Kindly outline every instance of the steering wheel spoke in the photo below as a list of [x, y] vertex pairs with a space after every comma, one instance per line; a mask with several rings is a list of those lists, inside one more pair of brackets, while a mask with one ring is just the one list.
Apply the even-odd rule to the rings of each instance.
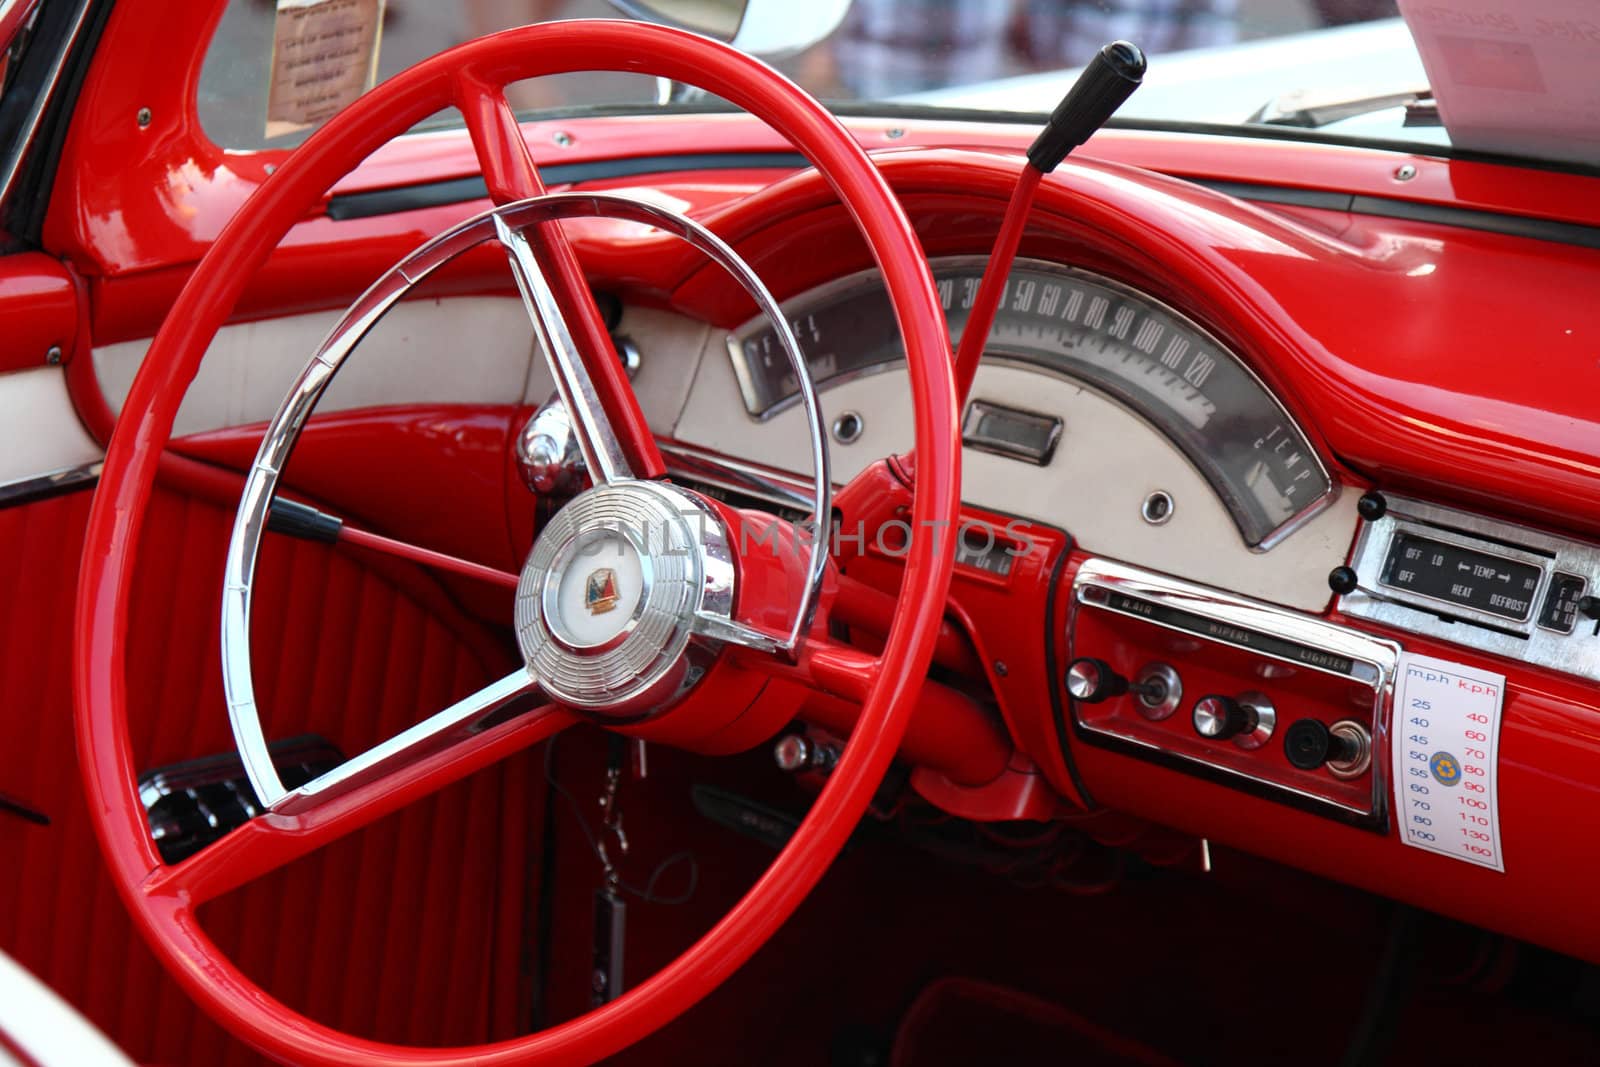
[[864, 702], [883, 667], [883, 658], [829, 638], [812, 637], [803, 646], [798, 666], [807, 681], [825, 692], [856, 702]]
[[193, 905], [203, 903], [259, 878], [522, 749], [554, 736], [574, 720], [570, 713], [549, 704], [495, 722], [493, 717], [536, 690], [521, 671], [486, 687], [290, 793], [267, 811], [180, 863], [155, 869], [141, 886], [145, 894], [181, 894]]
[[[525, 229], [511, 227], [500, 214], [493, 216], [497, 238], [506, 251], [513, 273], [561, 397], [572, 418], [581, 453], [595, 484], [613, 484], [633, 478], [632, 470], [608, 418], [602, 400], [560, 308], [556, 295], [541, 269]], [[608, 341], [606, 352], [616, 359]], [[543, 225], [553, 227], [559, 224], [553, 221]]]
[[743, 647], [739, 654], [741, 664], [777, 677], [788, 679], [854, 703], [863, 703], [885, 667], [883, 658], [832, 638], [813, 634], [801, 643], [793, 656], [775, 656], [760, 645], [729, 641]]
[[[633, 477], [658, 478], [665, 467], [578, 261], [557, 220], [550, 220], [510, 234], [496, 227], [559, 391], [577, 423], [585, 460], [597, 482]], [[491, 199], [497, 206], [542, 195], [547, 191], [503, 89], [463, 71], [455, 74], [455, 101], [464, 118]], [[574, 395], [589, 414], [585, 417], [574, 403]], [[586, 365], [584, 352], [593, 358]]]
[[498, 205], [543, 194], [545, 190], [515, 115], [501, 87], [490, 84], [461, 70], [455, 76], [455, 103], [466, 124], [491, 200]]

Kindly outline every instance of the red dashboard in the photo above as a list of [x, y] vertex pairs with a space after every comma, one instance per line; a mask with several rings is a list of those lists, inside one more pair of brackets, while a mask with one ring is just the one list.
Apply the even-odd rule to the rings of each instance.
[[[1249, 366], [1295, 420], [1338, 485], [1346, 521], [1300, 568], [1352, 564], [1361, 523], [1348, 506], [1370, 488], [1562, 539], [1600, 541], [1600, 425], [1592, 402], [1600, 209], [1585, 176], [1321, 144], [1109, 130], [1043, 185], [1020, 255], [1089, 271], [1145, 293], [1197, 323]], [[1062, 502], [1064, 521], [1042, 519], [1029, 498], [971, 507], [970, 518], [993, 527], [1033, 520], [1031, 548], [1003, 575], [958, 565], [948, 613], [952, 646], [971, 648], [942, 679], [955, 694], [914, 721], [905, 746], [924, 797], [970, 818], [1083, 818], [1102, 808], [1146, 819], [1600, 961], [1600, 927], [1587, 914], [1595, 866], [1582, 843], [1600, 832], [1600, 707], [1587, 666], [1549, 666], [1344, 609], [1330, 589], [1318, 604], [1275, 608], [1297, 624], [1505, 675], [1498, 763], [1500, 872], [1403, 844], [1388, 758], [1397, 737], [1394, 664], [1365, 682], [1251, 646], [1084, 600], [1085, 576], [1120, 558], [1115, 544], [1084, 543], [1073, 518], [1102, 506], [1087, 495]], [[168, 127], [161, 104], [178, 94], [129, 46], [88, 84], [87, 113], [104, 113], [95, 92], [150, 93], [158, 120], [150, 130], [74, 128], [63, 162], [48, 238], [89, 282], [94, 346], [150, 336], [199, 253], [274, 159], [203, 152], [178, 106]], [[823, 181], [779, 155], [782, 143], [749, 120], [700, 118], [695, 155], [683, 156], [679, 119], [567, 122], [568, 146], [539, 153], [583, 188], [625, 190], [685, 208], [736, 247], [784, 300], [870, 267], [870, 255]], [[409, 408], [319, 419], [308, 432], [294, 488], [316, 499], [339, 502], [376, 530], [411, 531], [429, 546], [514, 571], [535, 535], [533, 508], [516, 474], [512, 443], [531, 410], [510, 396], [500, 405]], [[241, 319], [345, 305], [382, 269], [427, 235], [486, 206], [476, 198], [386, 209], [375, 194], [469, 175], [476, 167], [464, 136], [431, 134], [389, 145], [336, 189], [323, 214], [301, 223], [244, 296]], [[986, 253], [1032, 131], [964, 123], [855, 123], [907, 210], [930, 257]], [[670, 238], [593, 220], [569, 228], [592, 286], [620, 302], [733, 331], [755, 310], [741, 291]], [[1169, 719], [1139, 713], [1133, 692], [1077, 703], [1063, 689], [1068, 662], [1088, 656], [1128, 679], [1159, 659], [1183, 677], [1184, 696]], [[1296, 718], [1358, 722], [1373, 750], [1366, 768], [1348, 778], [1289, 764], [1282, 738]], [[1278, 729], [1257, 749], [1196, 737], [1189, 714], [1197, 696], [1263, 693], [1277, 709]], [[840, 501], [849, 514], [886, 516], [908, 501], [906, 465], [877, 466]], [[429, 296], [510, 292], [500, 257], [469, 255], [431, 285]], [[248, 428], [192, 436], [179, 450], [243, 469], [255, 447]], [[892, 592], [899, 578], [894, 555], [866, 546], [837, 561], [848, 580]], [[103, 438], [110, 417], [82, 345], [68, 366], [79, 412]], [[422, 426], [449, 445], [448, 467], [397, 459]], [[627, 177], [585, 177], [585, 165], [626, 156], [651, 161]], [[123, 210], [154, 183], [171, 189], [169, 211]], [[836, 733], [849, 729], [849, 713], [817, 700], [809, 717]], [[502, 610], [510, 595], [456, 588], [485, 617]], [[151, 149], [138, 168], [117, 169], [133, 138]], [[996, 751], [1005, 770], [973, 785], [972, 766], [991, 768]], [[1270, 583], [1238, 600], [1274, 605]], [[535, 145], [549, 139], [549, 123], [528, 128]], [[475, 513], [460, 514], [465, 484]]]
[[[1600, 258], [1570, 238], [1591, 219], [1531, 202], [1531, 181], [1493, 166], [1422, 159], [1408, 188], [1393, 179], [1397, 156], [1364, 150], [1233, 141], [1215, 155], [1153, 133], [1102, 133], [1090, 148], [1099, 161], [1069, 165], [1044, 188], [1021, 255], [1086, 268], [1150, 292], [1215, 333], [1258, 373], [1305, 430], [1350, 499], [1371, 486], [1581, 537], [1600, 528], [1593, 490], [1599, 433], [1584, 390], [1559, 387], [1595, 335], [1586, 297], [1600, 281]], [[1087, 808], [1112, 808], [1592, 958], [1600, 957], [1578, 842], [1600, 829], [1600, 795], [1585, 768], [1600, 752], [1591, 681], [1330, 611], [1326, 623], [1507, 676], [1498, 775], [1504, 874], [1436, 856], [1398, 841], [1387, 773], [1379, 760], [1353, 782], [1289, 768], [1279, 733], [1257, 751], [1225, 750], [1234, 766], [1270, 765], [1269, 779], [1300, 776], [1363, 808], [1365, 817], [1340, 817], [1169, 758], [1153, 761], [1083, 729], [1061, 687], [1069, 657], [1093, 653], [1132, 674], [1165, 632], [1072, 617], [1074, 580], [1090, 558], [1116, 558], [1114, 544], [1067, 551], [1074, 523], [1040, 527], [1036, 556], [1001, 579], [958, 567], [949, 613], [974, 647], [982, 673], [1015, 751], [1002, 782], [958, 788], [939, 772], [933, 712], [912, 728], [906, 752], [931, 753], [922, 791], [957, 812], [977, 817], [1074, 816]], [[586, 189], [639, 189], [692, 206], [787, 298], [869, 265], [866, 250], [814, 175], [762, 170], [677, 172], [583, 183]], [[344, 221], [307, 220], [246, 298], [256, 313], [345, 300], [376, 265], [428, 228], [479, 209], [477, 202]], [[893, 149], [878, 156], [933, 256], [984, 252], [1019, 163], [1006, 149]], [[668, 240], [594, 222], [572, 230], [592, 284], [628, 303], [668, 310], [728, 330], [750, 316], [747, 299]], [[506, 485], [505, 517], [430, 534], [435, 545], [498, 566], [515, 566], [534, 533], [507, 455], [526, 408], [434, 414], [478, 429], [455, 439], [453, 475], [406, 475], [406, 513], [436, 497], [460, 504], [455, 478]], [[1387, 713], [1331, 684], [1262, 680], [1261, 659], [1196, 642], [1166, 651], [1193, 694], [1266, 690], [1282, 708], [1332, 721], [1355, 716], [1382, 735]], [[362, 434], [332, 415], [306, 440], [366, 440], [339, 468], [323, 467], [300, 487], [322, 499], [351, 501], [375, 528], [406, 528], [384, 459], [419, 415], [367, 419]], [[110, 340], [150, 331], [180, 272], [114, 269], [96, 280], [96, 337]], [[189, 453], [241, 464], [254, 448], [248, 434], [220, 434], [184, 444]], [[498, 265], [485, 259], [463, 265], [438, 291], [502, 291]], [[897, 582], [892, 560], [870, 550], [841, 569], [888, 590]], [[909, 138], [932, 143], [976, 140], [973, 130], [918, 125]], [[759, 132], [730, 121], [723, 150], [765, 145]], [[606, 122], [578, 140], [599, 154], [625, 126]], [[1192, 750], [1188, 700], [1166, 728]], [[891, 478], [879, 486], [873, 507], [888, 507], [904, 489]], [[989, 518], [1029, 517], [1029, 501], [1017, 502]], [[1566, 214], [1561, 225], [1542, 230], [1537, 214]], [[1458, 214], [1429, 213], [1448, 194]], [[1480, 189], [1469, 214], [1459, 189]], [[1556, 197], [1572, 178], [1548, 176]]]

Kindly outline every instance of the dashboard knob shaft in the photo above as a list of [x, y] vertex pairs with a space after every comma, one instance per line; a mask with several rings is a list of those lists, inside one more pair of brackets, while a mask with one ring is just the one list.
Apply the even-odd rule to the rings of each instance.
[[1225, 740], [1254, 730], [1256, 726], [1256, 714], [1252, 709], [1231, 698], [1220, 695], [1209, 695], [1200, 698], [1193, 707], [1192, 720], [1195, 730], [1200, 736], [1213, 740]]
[[1097, 703], [1122, 694], [1128, 691], [1127, 679], [1118, 674], [1105, 661], [1095, 658], [1083, 657], [1073, 660], [1068, 666], [1065, 677], [1065, 685], [1072, 698], [1083, 703]]

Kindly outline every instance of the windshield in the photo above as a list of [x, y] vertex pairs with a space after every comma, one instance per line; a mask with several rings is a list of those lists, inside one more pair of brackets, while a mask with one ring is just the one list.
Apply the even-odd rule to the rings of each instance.
[[[1151, 58], [1149, 76], [1118, 117], [1182, 124], [1281, 123], [1396, 141], [1447, 143], [1436, 122], [1414, 121], [1428, 83], [1413, 40], [1393, 0], [854, 0], [837, 29], [804, 52], [770, 61], [814, 94], [847, 110], [901, 114], [926, 109], [1038, 114], [1051, 110], [1079, 67], [1103, 44], [1118, 37], [1140, 44]], [[607, 0], [280, 0], [231, 0], [206, 58], [197, 105], [208, 136], [227, 149], [291, 147], [364, 88], [442, 49], [486, 33], [531, 22], [620, 15]], [[636, 75], [591, 73], [523, 82], [507, 94], [524, 115], [553, 109], [630, 107], [642, 110], [704, 100]], [[1332, 111], [1296, 109], [1307, 100], [1337, 105]], [[438, 125], [460, 121], [451, 113], [435, 117]]]

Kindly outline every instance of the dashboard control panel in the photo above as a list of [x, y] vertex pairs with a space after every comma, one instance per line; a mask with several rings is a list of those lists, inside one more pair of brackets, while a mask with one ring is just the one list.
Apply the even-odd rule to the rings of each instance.
[[1525, 662], [1600, 681], [1600, 602], [1589, 594], [1600, 587], [1600, 548], [1533, 529], [1399, 496], [1367, 494], [1362, 522], [1352, 563], [1355, 587], [1341, 594], [1338, 605], [1345, 614]]
[[1170, 766], [1353, 825], [1382, 832], [1387, 831], [1389, 742], [1384, 716], [1392, 695], [1400, 646], [1320, 619], [1115, 562], [1091, 558], [1076, 571], [1065, 636], [1064, 707], [1077, 740]]

